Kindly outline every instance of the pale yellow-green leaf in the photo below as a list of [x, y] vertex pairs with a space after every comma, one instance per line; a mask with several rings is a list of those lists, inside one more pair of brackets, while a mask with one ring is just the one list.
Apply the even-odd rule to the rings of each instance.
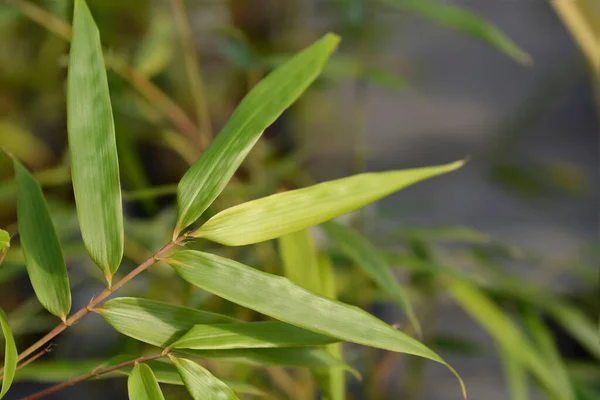
[[283, 268], [284, 275], [293, 282], [300, 286], [313, 292], [323, 294], [318, 256], [312, 236], [308, 229], [305, 229], [282, 236], [278, 239]]
[[174, 234], [174, 238], [185, 228], [199, 218], [221, 192], [259, 138], [263, 131], [275, 121], [309, 86], [318, 76], [330, 55], [336, 47], [340, 38], [333, 34], [328, 34], [298, 54], [258, 83], [242, 101], [234, 113], [209, 147], [186, 173], [179, 183], [177, 200], [178, 208], [178, 219]]
[[75, 0], [73, 22], [73, 35], [69, 57], [67, 97], [67, 123], [72, 176], [75, 199], [81, 231], [85, 246], [94, 262], [100, 267], [106, 278], [110, 282], [121, 261], [123, 253], [123, 224], [119, 170], [113, 118], [105, 68], [98, 29], [84, 0]]
[[464, 164], [462, 160], [450, 164], [403, 170], [371, 173], [366, 173], [326, 182], [305, 188], [281, 193], [244, 203], [222, 211], [213, 217], [190, 235], [232, 246], [251, 244], [279, 237], [326, 221], [355, 210], [420, 181], [458, 169]]
[[13, 335], [8, 324], [7, 316], [1, 308], [0, 311], [0, 322], [5, 344], [3, 372], [2, 373], [2, 385], [0, 391], [0, 400], [7, 393], [13, 381], [15, 374], [17, 363], [18, 354]]
[[194, 400], [237, 400], [238, 398], [228, 386], [214, 376], [207, 370], [201, 366], [189, 360], [170, 356], [171, 360], [176, 367], [181, 378], [186, 388]]
[[129, 399], [134, 400], [165, 400], [159, 385], [153, 372], [149, 366], [144, 364], [136, 364], [133, 369], [128, 379], [128, 391]]
[[10, 247], [10, 235], [4, 230], [0, 229], [0, 252], [6, 248]]
[[[420, 342], [360, 309], [313, 293], [294, 284], [285, 278], [265, 273], [223, 257], [191, 250], [185, 250], [175, 254], [166, 260], [186, 281], [228, 300], [285, 322], [339, 339], [382, 349], [421, 356], [444, 364], [458, 377], [455, 371], [440, 357]], [[464, 393], [464, 387], [459, 377], [462, 388]]]
[[24, 255], [28, 274], [35, 293], [42, 306], [52, 313], [65, 321], [71, 307], [71, 297], [68, 274], [59, 241], [45, 200], [39, 184], [26, 168], [14, 157], [14, 167], [18, 186], [17, 197], [17, 211], [20, 240]]

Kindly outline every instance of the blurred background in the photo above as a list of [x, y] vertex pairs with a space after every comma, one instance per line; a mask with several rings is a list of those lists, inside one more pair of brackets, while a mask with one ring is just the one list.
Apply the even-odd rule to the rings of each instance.
[[[126, 268], [132, 268], [167, 240], [175, 220], [175, 184], [215, 135], [250, 88], [275, 66], [328, 31], [340, 34], [343, 42], [320, 79], [265, 134], [213, 211], [253, 198], [359, 172], [416, 167], [468, 158], [468, 164], [458, 171], [408, 188], [347, 219], [384, 253], [401, 282], [408, 287], [424, 329], [424, 340], [463, 375], [471, 399], [521, 399], [556, 398], [540, 379], [526, 367], [514, 368], [501, 327], [450, 296], [443, 288], [447, 270], [467, 274], [490, 302], [531, 341], [542, 360], [552, 356], [579, 399], [600, 399], [599, 280], [598, 271], [599, 132], [598, 67], [594, 57], [600, 50], [600, 3], [594, 0], [569, 2], [537, 0], [475, 0], [463, 1], [403, 0], [88, 0], [104, 45], [116, 130], [126, 213]], [[68, 166], [65, 94], [72, 2], [68, 0], [5, 0], [0, 3], [0, 145], [18, 156], [34, 171], [45, 190], [68, 264], [76, 308], [102, 289], [102, 277], [87, 257], [78, 233]], [[347, 399], [460, 399], [455, 377], [434, 363], [349, 345], [344, 347], [344, 360], [362, 373], [362, 383], [347, 375]], [[11, 400], [124, 351], [141, 351], [141, 345], [118, 335], [99, 318], [92, 315], [56, 339], [54, 351], [40, 362], [38, 370], [24, 368]], [[58, 323], [38, 306], [26, 275], [17, 238], [0, 269], [0, 306], [8, 312], [21, 349]], [[388, 322], [406, 325], [404, 315], [378, 288], [316, 235], [317, 242], [335, 260], [339, 299], [363, 307]], [[245, 314], [185, 285], [165, 268], [157, 267], [135, 281], [121, 293]], [[319, 398], [319, 389], [304, 371], [272, 368], [248, 372], [248, 381], [269, 390], [275, 398]], [[0, 227], [16, 233], [15, 187], [11, 160], [0, 154]], [[86, 383], [56, 394], [54, 399], [127, 397], [124, 378]], [[277, 262], [277, 244], [240, 249], [236, 256], [258, 267]], [[207, 364], [230, 375], [234, 369], [213, 360]], [[172, 398], [185, 398], [181, 391], [172, 389]], [[519, 385], [528, 376], [530, 385]]]

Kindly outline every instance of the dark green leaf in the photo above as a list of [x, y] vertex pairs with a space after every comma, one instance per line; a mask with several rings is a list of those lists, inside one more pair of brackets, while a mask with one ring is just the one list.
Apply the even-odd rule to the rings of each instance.
[[355, 210], [408, 186], [429, 178], [456, 170], [463, 165], [463, 160], [445, 165], [375, 173], [366, 173], [318, 184], [310, 187], [281, 193], [255, 200], [224, 210], [213, 217], [199, 229], [191, 234], [195, 237], [200, 237], [220, 243], [233, 246], [255, 243], [279, 237], [326, 221]]
[[119, 170], [113, 118], [105, 68], [98, 29], [84, 0], [75, 0], [73, 23], [73, 35], [70, 52], [68, 72], [67, 117], [70, 157], [75, 198], [81, 231], [85, 245], [92, 259], [100, 267], [109, 284], [121, 261], [123, 253], [123, 224]]
[[36, 295], [42, 305], [51, 313], [59, 317], [64, 321], [71, 308], [71, 296], [68, 276], [66, 266], [54, 226], [50, 217], [49, 211], [39, 184], [29, 172], [17, 160], [13, 159], [18, 186], [17, 201], [18, 225], [22, 247], [25, 257], [28, 274]]
[[218, 324], [238, 321], [230, 317], [204, 311], [181, 307], [146, 299], [121, 297], [110, 300], [95, 310], [117, 331], [132, 338], [160, 347], [164, 347], [176, 340], [185, 332], [197, 324]]
[[178, 206], [178, 219], [174, 236], [177, 237], [182, 230], [198, 219], [224, 188], [239, 166], [265, 129], [275, 121], [283, 111], [289, 107], [316, 78], [330, 55], [337, 46], [339, 39], [336, 35], [328, 34], [321, 39], [294, 57], [255, 86], [240, 104], [225, 126], [208, 148], [188, 171], [179, 183], [177, 200]]
[[352, 342], [393, 351], [416, 355], [431, 359], [446, 365], [454, 372], [443, 359], [418, 341], [358, 308], [341, 303], [310, 292], [292, 283], [287, 279], [262, 272], [231, 260], [214, 255], [190, 250], [186, 250], [175, 254], [166, 260], [184, 279], [193, 284], [228, 300], [283, 321], [309, 330]]
[[290, 347], [313, 346], [331, 343], [337, 341], [329, 337], [277, 321], [246, 322], [211, 325], [194, 325], [187, 333], [172, 344], [172, 348], [179, 349], [225, 349]]

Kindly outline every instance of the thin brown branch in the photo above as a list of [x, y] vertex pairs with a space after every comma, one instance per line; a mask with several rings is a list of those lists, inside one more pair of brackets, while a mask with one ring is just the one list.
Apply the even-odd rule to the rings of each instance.
[[47, 343], [67, 328], [77, 322], [83, 317], [94, 310], [94, 308], [102, 302], [113, 293], [139, 274], [155, 263], [160, 260], [160, 257], [180, 243], [185, 238], [182, 236], [164, 246], [153, 255], [133, 270], [119, 281], [110, 287], [105, 288], [99, 295], [95, 297], [84, 307], [68, 318], [62, 323], [58, 325], [43, 337], [28, 348], [19, 355], [18, 361], [21, 361]]
[[74, 385], [83, 381], [127, 367], [136, 364], [143, 363], [168, 356], [168, 352], [164, 352], [137, 358], [109, 367], [100, 369], [96, 369], [88, 373], [53, 386], [27, 397], [23, 400], [34, 400], [42, 398], [55, 393], [63, 389]]

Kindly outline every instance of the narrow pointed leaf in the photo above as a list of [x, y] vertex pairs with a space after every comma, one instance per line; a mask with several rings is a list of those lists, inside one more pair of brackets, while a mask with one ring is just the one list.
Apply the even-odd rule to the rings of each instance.
[[186, 388], [194, 400], [237, 400], [238, 398], [228, 386], [214, 376], [207, 370], [201, 366], [187, 359], [176, 358], [171, 356], [171, 360], [176, 367], [181, 378]]
[[102, 53], [99, 32], [91, 14], [84, 0], [75, 0], [73, 22], [73, 35], [70, 52], [68, 72], [67, 117], [70, 157], [75, 198], [81, 231], [86, 248], [92, 259], [101, 269], [109, 282], [120, 264], [123, 253], [123, 224], [119, 170], [113, 118], [104, 61]]
[[71, 308], [71, 297], [68, 274], [60, 245], [40, 185], [30, 173], [17, 160], [13, 159], [18, 187], [17, 200], [18, 225], [20, 236], [21, 244], [25, 258], [27, 271], [35, 293], [42, 306], [51, 313], [65, 320]]
[[184, 279], [193, 284], [228, 300], [285, 322], [316, 332], [344, 340], [387, 350], [416, 355], [431, 359], [446, 365], [458, 376], [448, 364], [436, 354], [418, 341], [360, 309], [310, 292], [294, 284], [285, 278], [265, 273], [228, 259], [199, 251], [186, 250], [175, 254], [166, 260]]
[[197, 324], [219, 324], [238, 321], [233, 318], [218, 314], [189, 308], [176, 306], [147, 299], [122, 297], [113, 299], [103, 304], [101, 308], [95, 310], [116, 330], [125, 335], [155, 346], [164, 347], [176, 340], [187, 331]]
[[480, 40], [516, 61], [522, 64], [531, 64], [531, 57], [506, 35], [497, 28], [478, 15], [464, 8], [449, 5], [439, 4], [432, 0], [380, 0], [381, 2], [400, 9], [428, 19], [444, 27], [455, 30]]
[[600, 340], [598, 340], [599, 331], [598, 330], [598, 324], [590, 318], [582, 311], [564, 302], [554, 301], [556, 302], [549, 302], [543, 305], [555, 321], [560, 324], [563, 329], [568, 332], [588, 351], [600, 360]]
[[264, 130], [276, 120], [308, 87], [316, 78], [324, 67], [325, 63], [338, 44], [340, 38], [333, 34], [327, 34], [321, 39], [298, 54], [258, 83], [242, 101], [225, 126], [208, 148], [182, 178], [179, 184], [177, 197], [178, 209], [178, 220], [174, 236], [198, 219], [224, 188]]
[[395, 277], [391, 272], [388, 264], [385, 258], [377, 248], [364, 237], [351, 228], [331, 221], [323, 225], [323, 228], [336, 247], [337, 247], [360, 268], [366, 273], [384, 290], [394, 299], [406, 314], [414, 329], [419, 333], [421, 332], [420, 324], [414, 313], [412, 306], [404, 290], [397, 281]]
[[128, 391], [129, 399], [134, 400], [164, 400], [164, 397], [161, 391], [160, 387], [152, 370], [148, 365], [142, 364], [136, 364], [133, 369], [128, 379]]
[[502, 362], [506, 380], [506, 384], [509, 394], [509, 400], [527, 400], [529, 396], [528, 377], [526, 368], [514, 354], [515, 351], [519, 351], [518, 349], [510, 348], [504, 348], [503, 346], [499, 346], [499, 354]]
[[2, 376], [2, 385], [0, 391], [0, 400], [7, 393], [13, 381], [15, 374], [17, 363], [18, 354], [13, 335], [8, 324], [7, 316], [1, 308], [0, 311], [0, 322], [5, 344], [5, 352]]
[[[151, 368], [157, 382], [176, 385], [184, 385], [176, 368], [173, 364], [157, 360], [153, 360], [144, 364]], [[254, 386], [246, 383], [234, 380], [222, 379], [222, 381], [236, 393], [241, 394], [247, 394], [257, 396], [267, 396], [265, 392]], [[127, 367], [117, 371], [131, 376], [132, 371], [132, 367]]]
[[279, 237], [326, 221], [360, 208], [401, 189], [426, 179], [458, 169], [465, 162], [459, 161], [450, 164], [404, 170], [362, 174], [322, 183], [306, 188], [280, 193], [252, 201], [224, 210], [213, 217], [191, 235], [227, 245], [235, 246], [255, 243]]
[[335, 342], [337, 340], [327, 336], [309, 331], [278, 321], [260, 321], [262, 322], [237, 323], [206, 325], [196, 325], [171, 346], [176, 349], [227, 349], [250, 348], [267, 348], [313, 346], [326, 344]]
[[556, 381], [546, 362], [522, 333], [511, 319], [483, 292], [466, 281], [456, 280], [449, 283], [450, 293], [457, 303], [492, 335], [497, 342], [505, 349], [518, 349], [510, 354], [533, 374], [545, 387], [548, 391], [557, 395], [562, 399], [571, 399], [570, 394], [564, 391]]
[[299, 231], [282, 236], [278, 239], [282, 262], [284, 275], [294, 283], [306, 289], [316, 293], [323, 294], [319, 262], [314, 242], [310, 232], [307, 228]]

